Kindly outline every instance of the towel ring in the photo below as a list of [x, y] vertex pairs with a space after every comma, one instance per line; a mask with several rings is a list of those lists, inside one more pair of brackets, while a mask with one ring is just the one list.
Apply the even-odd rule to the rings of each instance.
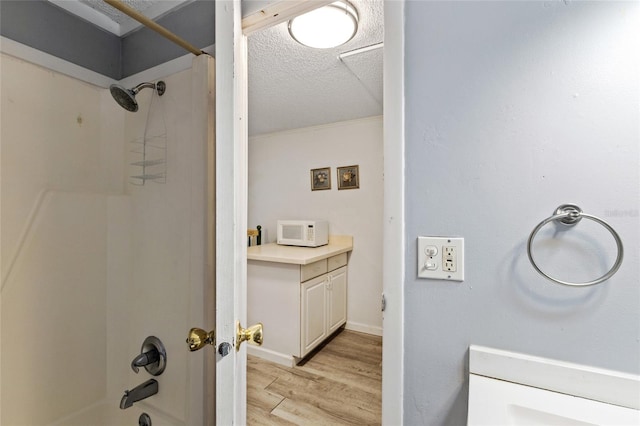
[[[620, 237], [614, 229], [610, 225], [600, 218], [584, 213], [581, 208], [574, 204], [563, 204], [557, 208], [552, 216], [542, 221], [534, 228], [529, 237], [527, 245], [527, 251], [530, 262], [536, 271], [546, 278], [559, 284], [576, 287], [584, 287], [599, 284], [611, 278], [617, 271], [621, 265], [623, 258], [624, 251], [622, 242]], [[566, 226], [575, 226], [583, 217], [595, 221], [604, 227], [611, 233], [615, 240], [617, 247], [618, 254], [615, 262], [611, 269], [601, 277], [591, 281], [580, 283], [567, 282], [550, 276], [539, 268], [534, 259], [532, 253], [532, 244], [536, 235], [543, 226], [550, 222], [555, 221]]]

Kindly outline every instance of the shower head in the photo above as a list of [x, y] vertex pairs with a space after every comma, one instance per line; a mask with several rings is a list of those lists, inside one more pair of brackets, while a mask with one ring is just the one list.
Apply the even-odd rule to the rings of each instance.
[[142, 83], [131, 89], [127, 89], [121, 85], [113, 84], [110, 87], [111, 94], [118, 104], [125, 109], [131, 112], [136, 112], [138, 109], [138, 104], [135, 97], [140, 90], [144, 88], [151, 88], [157, 91], [158, 95], [161, 96], [165, 93], [166, 85], [163, 81], [159, 81], [157, 84], [151, 83]]
[[135, 99], [135, 94], [133, 91], [116, 84], [112, 84], [110, 87], [110, 91], [112, 96], [119, 105], [125, 109], [131, 112], [136, 112], [138, 109], [138, 105]]

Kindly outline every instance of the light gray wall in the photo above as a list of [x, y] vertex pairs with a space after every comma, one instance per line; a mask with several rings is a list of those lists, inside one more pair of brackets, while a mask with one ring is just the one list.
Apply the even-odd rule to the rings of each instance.
[[119, 37], [102, 29], [75, 16], [47, 1], [31, 1], [1, 0], [0, 5], [0, 34], [10, 39], [115, 79], [121, 78], [121, 43]]
[[[122, 38], [122, 76], [126, 77], [179, 57], [187, 53], [185, 49], [170, 41], [147, 27], [143, 27], [127, 35]], [[157, 23], [187, 41], [196, 48], [201, 49], [214, 43], [215, 37], [215, 3], [211, 1], [195, 1], [173, 11], [168, 15], [156, 20]]]
[[[405, 424], [410, 425], [465, 424], [468, 392], [468, 345], [477, 344], [627, 372], [640, 373], [639, 196], [639, 147], [640, 5], [636, 2], [439, 2], [407, 1], [406, 6], [406, 246], [405, 323], [411, 333], [405, 340]], [[563, 202], [577, 202], [586, 212], [607, 220], [622, 236], [627, 254], [619, 272], [604, 284], [590, 288], [568, 288], [548, 282], [534, 271], [526, 256], [526, 241], [533, 227]], [[585, 220], [573, 229], [553, 235], [550, 229], [542, 233], [536, 247], [545, 267], [566, 279], [583, 280], [603, 274], [615, 260], [615, 246], [606, 231]], [[416, 279], [416, 237], [420, 235], [454, 235], [466, 238], [466, 280], [460, 283]]]
[[[144, 26], [120, 38], [86, 21], [47, 1], [41, 0], [1, 0], [0, 5], [0, 35], [114, 79], [119, 80], [184, 55], [189, 52]], [[199, 49], [214, 44], [215, 38], [214, 24], [215, 18], [215, 3], [209, 0], [197, 0], [173, 10], [168, 14], [155, 21]]]

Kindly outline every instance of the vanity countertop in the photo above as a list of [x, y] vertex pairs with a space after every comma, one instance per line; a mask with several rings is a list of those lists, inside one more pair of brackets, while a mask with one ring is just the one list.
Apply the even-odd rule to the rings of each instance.
[[274, 243], [257, 246], [248, 247], [247, 252], [247, 260], [253, 260], [292, 264], [305, 265], [343, 253], [353, 250], [353, 237], [342, 235], [331, 235], [329, 238], [329, 244], [319, 247], [301, 247], [278, 245]]

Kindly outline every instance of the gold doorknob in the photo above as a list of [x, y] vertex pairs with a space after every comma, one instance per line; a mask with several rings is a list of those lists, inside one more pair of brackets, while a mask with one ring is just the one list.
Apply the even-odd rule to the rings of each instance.
[[263, 324], [259, 323], [249, 327], [247, 329], [243, 329], [238, 320], [237, 324], [236, 343], [236, 350], [239, 351], [241, 343], [245, 341], [249, 341], [248, 342], [258, 346], [262, 345], [263, 339]]
[[208, 332], [202, 329], [198, 328], [192, 328], [189, 332], [188, 338], [186, 340], [190, 351], [196, 351], [202, 348], [208, 344], [215, 345], [215, 330]]

